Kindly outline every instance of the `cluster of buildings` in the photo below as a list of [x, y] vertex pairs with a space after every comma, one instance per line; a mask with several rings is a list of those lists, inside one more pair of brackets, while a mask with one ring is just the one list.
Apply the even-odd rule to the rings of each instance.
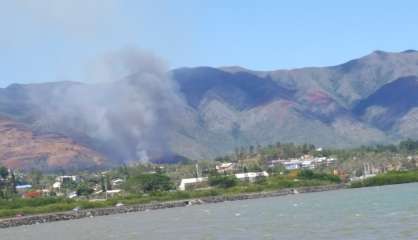
[[332, 158], [324, 157], [315, 157], [311, 155], [304, 155], [299, 158], [289, 159], [282, 159], [272, 160], [268, 162], [269, 167], [274, 167], [278, 165], [282, 165], [287, 170], [308, 169], [314, 169], [320, 167], [327, 167], [332, 166], [336, 164], [336, 159]]
[[[289, 159], [280, 159], [272, 160], [267, 163], [268, 167], [272, 168], [279, 165], [283, 166], [287, 170], [312, 169], [323, 167], [331, 167], [336, 165], [336, 159], [332, 158], [324, 157], [315, 157], [311, 155], [304, 155], [299, 158]], [[269, 175], [266, 171], [252, 172], [245, 172], [237, 173], [239, 168], [237, 163], [223, 163], [216, 165], [215, 169], [219, 174], [223, 174], [234, 175], [238, 180], [243, 181], [254, 182], [260, 178], [269, 177]], [[207, 186], [208, 181], [208, 177], [199, 177], [195, 178], [188, 178], [182, 179], [178, 188], [179, 190], [183, 191], [193, 187], [193, 188], [197, 188]]]
[[[269, 175], [266, 171], [254, 172], [233, 173], [237, 171], [237, 163], [221, 163], [215, 167], [217, 173], [221, 174], [225, 174], [232, 175], [236, 178], [241, 181], [254, 182], [262, 178], [269, 177]], [[184, 191], [191, 188], [207, 187], [209, 179], [208, 177], [198, 177], [194, 178], [186, 178], [182, 179], [178, 187], [179, 191]]]
[[[32, 198], [42, 196], [47, 196], [53, 194], [58, 196], [62, 196], [70, 198], [76, 198], [78, 195], [74, 188], [69, 188], [70, 185], [76, 185], [87, 182], [87, 180], [75, 175], [64, 175], [62, 176], [57, 176], [51, 184], [50, 186], [47, 186], [42, 189], [34, 190], [30, 184], [15, 186], [18, 193], [27, 198]], [[288, 170], [307, 169], [314, 169], [321, 166], [332, 166], [337, 161], [333, 158], [321, 157], [316, 157], [309, 155], [304, 155], [299, 158], [291, 159], [278, 159], [267, 162], [268, 167], [274, 167], [280, 165]], [[216, 165], [215, 170], [219, 174], [234, 176], [237, 180], [251, 182], [255, 182], [259, 179], [270, 177], [266, 171], [247, 171], [246, 168], [239, 167], [239, 164], [230, 162]], [[113, 179], [106, 179], [105, 186], [100, 181], [92, 186], [90, 183], [89, 187], [92, 191], [91, 196], [95, 196], [95, 198], [100, 198], [117, 195], [122, 192], [121, 186], [125, 180], [118, 178]], [[181, 179], [177, 189], [183, 191], [193, 188], [203, 188], [209, 186], [209, 177], [198, 177]], [[94, 177], [96, 180], [102, 178], [105, 173], [101, 173]], [[197, 173], [199, 173], [197, 164], [196, 166]]]
[[[205, 187], [208, 186], [209, 177], [199, 177], [197, 178], [188, 178], [182, 179], [178, 187], [179, 191], [184, 191], [191, 188]], [[269, 174], [265, 171], [261, 171], [263, 172], [255, 172], [237, 173], [233, 175], [239, 180], [242, 181], [254, 182], [261, 178], [268, 177], [269, 177]]]
[[[77, 197], [78, 195], [77, 191], [73, 188], [69, 188], [70, 185], [77, 185], [87, 181], [80, 176], [74, 175], [65, 175], [61, 176], [56, 176], [54, 182], [49, 185], [36, 189], [30, 184], [16, 185], [16, 192], [24, 198], [34, 198], [44, 196], [49, 196], [53, 195], [66, 197], [71, 199]], [[91, 195], [98, 198], [105, 197], [111, 197], [118, 194], [122, 191], [120, 188], [124, 181], [119, 178], [115, 178], [105, 183], [105, 187], [101, 186], [101, 184], [96, 184], [88, 186], [93, 191]], [[95, 178], [100, 179], [99, 174]]]

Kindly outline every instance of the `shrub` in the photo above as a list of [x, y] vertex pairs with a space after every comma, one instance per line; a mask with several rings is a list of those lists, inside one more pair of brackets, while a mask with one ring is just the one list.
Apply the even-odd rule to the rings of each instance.
[[408, 171], [404, 172], [399, 171], [395, 172], [389, 172], [384, 174], [380, 174], [374, 177], [372, 177], [365, 179], [361, 181], [352, 182], [351, 187], [355, 188], [360, 187], [377, 186], [393, 184], [397, 184], [414, 182], [418, 182], [418, 171]]
[[172, 185], [169, 177], [161, 173], [157, 173], [155, 174], [142, 174], [129, 178], [125, 187], [128, 191], [137, 192], [148, 192], [163, 191], [167, 191], [171, 189]]
[[76, 190], [77, 196], [88, 196], [94, 192], [94, 190], [86, 185], [87, 184], [80, 184], [77, 188]]
[[311, 179], [315, 178], [315, 173], [311, 170], [303, 170], [299, 172], [299, 177], [305, 179]]
[[209, 179], [209, 184], [210, 186], [214, 186], [222, 188], [229, 188], [237, 185], [238, 181], [235, 176], [216, 175], [214, 176], [210, 176]]
[[340, 183], [341, 181], [341, 179], [337, 176], [325, 173], [315, 173], [314, 171], [307, 169], [300, 171], [298, 176], [302, 179], [311, 180], [319, 180], [332, 182], [336, 183]]

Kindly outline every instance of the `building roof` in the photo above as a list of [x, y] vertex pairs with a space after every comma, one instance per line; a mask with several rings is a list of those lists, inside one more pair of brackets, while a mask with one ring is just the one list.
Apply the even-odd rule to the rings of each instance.
[[267, 177], [270, 175], [265, 171], [261, 172], [253, 172], [241, 173], [235, 174], [235, 177], [239, 179], [248, 178], [252, 178], [264, 176], [262, 177]]
[[119, 179], [116, 179], [112, 180], [112, 183], [115, 184], [123, 183], [124, 181], [124, 180], [117, 178]]
[[27, 192], [23, 193], [23, 196], [26, 198], [36, 198], [41, 196], [42, 195], [41, 192], [37, 191], [29, 191], [31, 192]]
[[116, 193], [120, 193], [121, 191], [121, 189], [116, 189], [112, 190], [107, 190], [106, 193], [112, 194]]
[[55, 182], [52, 187], [55, 188], [60, 188], [61, 187], [61, 183], [59, 182]]
[[189, 184], [203, 182], [208, 181], [208, 178], [206, 177], [202, 177], [198, 178], [192, 178], [182, 179], [180, 185], [179, 184], [179, 189], [184, 191], [186, 187], [186, 184]]
[[27, 189], [32, 188], [32, 185], [28, 184], [24, 185], [18, 185], [17, 184], [16, 189]]
[[219, 165], [216, 165], [216, 169], [218, 170], [225, 169], [233, 167], [234, 164], [232, 163], [223, 163]]

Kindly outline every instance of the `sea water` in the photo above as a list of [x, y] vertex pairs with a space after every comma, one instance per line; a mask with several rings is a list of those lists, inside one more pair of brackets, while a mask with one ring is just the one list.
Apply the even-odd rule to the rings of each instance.
[[90, 240], [123, 239], [174, 239], [178, 240], [189, 239], [418, 239], [418, 184], [404, 184], [388, 186], [341, 190], [325, 192], [292, 195], [280, 197], [228, 202], [142, 212], [99, 217], [18, 227], [0, 230], [0, 240], [6, 240], [10, 239], [17, 240], [22, 239], [41, 240], [50, 239], [67, 240], [71, 239]]

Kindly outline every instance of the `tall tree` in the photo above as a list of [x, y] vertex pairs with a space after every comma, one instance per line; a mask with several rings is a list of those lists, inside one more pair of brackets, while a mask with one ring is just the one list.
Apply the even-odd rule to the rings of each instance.
[[254, 149], [256, 148], [252, 145], [250, 145], [249, 148], [249, 154], [252, 155], [254, 154]]
[[32, 186], [35, 187], [39, 187], [42, 177], [42, 173], [39, 170], [35, 169], [32, 169], [30, 173], [29, 172], [29, 176]]
[[16, 178], [13, 170], [11, 170], [11, 175], [10, 186], [12, 194], [17, 194], [16, 183]]
[[8, 169], [6, 167], [2, 166], [0, 166], [0, 176], [2, 179], [6, 179], [8, 177], [9, 173]]
[[106, 187], [105, 178], [102, 174], [100, 179], [101, 187], [102, 192], [106, 192]]

